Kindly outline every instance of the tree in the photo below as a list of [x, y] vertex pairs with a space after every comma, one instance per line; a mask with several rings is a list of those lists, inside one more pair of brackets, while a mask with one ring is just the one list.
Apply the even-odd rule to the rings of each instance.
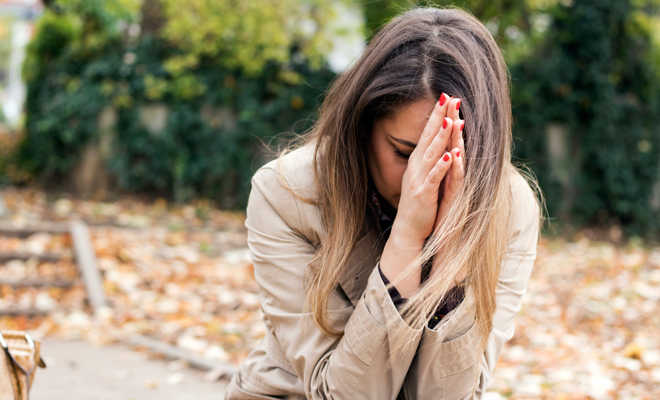
[[364, 10], [368, 31], [366, 35], [370, 36], [382, 26], [397, 15], [413, 7], [424, 7], [428, 6], [443, 7], [460, 7], [470, 12], [486, 25], [508, 58], [516, 57], [523, 50], [528, 39], [544, 31], [547, 25], [546, 10], [557, 4], [557, 0], [465, 0], [461, 1], [451, 0], [375, 0], [362, 3]]
[[187, 68], [193, 68], [199, 64], [201, 58], [219, 59], [227, 68], [238, 68], [250, 75], [258, 75], [269, 61], [284, 64], [290, 61], [293, 49], [298, 57], [304, 57], [314, 69], [320, 67], [331, 46], [330, 37], [339, 32], [326, 32], [327, 23], [334, 17], [333, 0], [271, 0], [266, 2], [254, 0], [161, 0], [164, 16], [167, 21], [162, 31], [163, 36], [175, 47], [181, 50], [183, 54], [170, 60], [167, 67], [170, 72], [176, 73]]

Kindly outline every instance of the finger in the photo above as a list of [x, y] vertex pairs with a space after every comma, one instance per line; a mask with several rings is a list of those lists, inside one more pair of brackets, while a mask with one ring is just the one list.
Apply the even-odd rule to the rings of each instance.
[[462, 99], [458, 98], [451, 98], [448, 105], [447, 116], [448, 117], [455, 121], [459, 120], [460, 118], [459, 112]]
[[435, 136], [433, 140], [426, 150], [421, 167], [420, 173], [424, 176], [429, 173], [436, 163], [439, 158], [445, 153], [445, 149], [453, 128], [453, 121], [449, 118], [445, 117], [439, 133]]
[[[440, 187], [444, 190], [444, 188], [446, 185], [447, 187], [446, 182], [451, 180], [453, 167], [450, 167], [445, 175], [443, 179], [443, 183], [442, 181]], [[452, 162], [453, 164], [453, 160], [452, 158]], [[445, 183], [444, 185], [442, 184]]]
[[461, 144], [463, 140], [462, 136], [463, 134], [463, 130], [465, 123], [465, 121], [458, 119], [455, 123], [453, 127], [451, 138], [449, 145], [451, 146], [450, 149], [458, 148], [460, 150], [462, 149]]
[[425, 126], [421, 136], [413, 153], [423, 155], [441, 128], [444, 119], [446, 115], [450, 99], [449, 95], [442, 93], [439, 99], [435, 104], [434, 108]]
[[[459, 117], [459, 111], [461, 103], [461, 99], [457, 97], [452, 97], [448, 105], [447, 116], [452, 119], [455, 123], [455, 129], [458, 129], [458, 122], [461, 121]], [[451, 151], [452, 148], [457, 147], [455, 138], [459, 135], [455, 135], [452, 131], [452, 138], [451, 143], [449, 143], [446, 149], [447, 151]]]
[[452, 154], [451, 177], [449, 181], [451, 186], [451, 191], [455, 194], [458, 190], [458, 189], [462, 184], [464, 176], [463, 164], [462, 151], [458, 148], [454, 148], [451, 153]]
[[450, 202], [454, 196], [458, 192], [460, 188], [463, 183], [463, 159], [462, 154], [460, 149], [454, 148], [451, 152], [452, 161], [451, 162], [451, 167], [447, 173], [447, 179], [445, 180], [445, 184], [446, 188], [445, 193], [450, 197], [443, 200], [446, 200]]
[[[466, 156], [466, 152], [464, 142], [464, 134], [462, 129], [461, 128], [461, 133], [462, 134], [458, 135], [457, 141], [458, 143], [456, 147], [460, 150], [460, 156], [462, 159]], [[461, 160], [461, 164], [463, 165], [463, 160]], [[460, 127], [464, 128], [464, 125]]]
[[440, 183], [452, 164], [452, 158], [449, 152], [445, 152], [443, 156], [439, 159], [433, 168], [429, 173], [426, 180], [427, 186], [429, 190], [437, 191], [439, 187]]

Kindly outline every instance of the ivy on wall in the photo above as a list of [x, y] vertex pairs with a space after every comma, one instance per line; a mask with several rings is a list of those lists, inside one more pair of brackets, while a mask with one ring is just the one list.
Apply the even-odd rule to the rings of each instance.
[[[209, 62], [195, 70], [195, 79], [203, 89], [195, 93], [192, 85], [182, 85], [164, 71], [162, 61], [170, 50], [162, 40], [143, 40], [143, 45], [135, 50], [136, 59], [141, 61], [129, 77], [127, 94], [133, 104], [149, 104], [156, 101], [168, 107], [167, 123], [164, 129], [155, 134], [139, 123], [139, 108], [134, 106], [120, 107], [114, 158], [109, 165], [120, 179], [121, 187], [134, 191], [154, 190], [160, 193], [171, 194], [179, 200], [200, 196], [219, 199], [227, 206], [243, 204], [246, 198], [249, 178], [263, 160], [255, 157], [264, 149], [263, 142], [281, 132], [291, 131], [293, 126], [299, 132], [307, 128], [319, 98], [334, 75], [324, 70], [311, 71], [305, 63], [291, 65], [292, 71], [306, 78], [299, 85], [280, 80], [282, 69], [274, 64], [267, 65], [258, 77], [247, 76], [236, 70]], [[210, 117], [204, 113], [205, 109], [214, 114]]]

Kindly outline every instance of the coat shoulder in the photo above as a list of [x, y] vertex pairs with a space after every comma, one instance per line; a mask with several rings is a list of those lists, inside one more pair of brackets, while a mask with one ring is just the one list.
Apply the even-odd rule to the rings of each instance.
[[313, 164], [315, 150], [313, 145], [307, 145], [294, 150], [271, 161], [260, 168], [254, 175], [251, 181], [252, 185], [252, 191], [258, 190], [262, 196], [251, 195], [248, 204], [248, 214], [266, 212], [264, 208], [254, 203], [258, 201], [266, 201], [275, 212], [294, 230], [310, 242], [317, 245], [323, 232], [319, 207], [315, 205], [318, 195]]
[[[518, 242], [516, 247], [524, 247], [529, 248], [532, 242], [536, 242], [538, 239], [540, 224], [543, 217], [541, 213], [540, 200], [530, 184], [524, 173], [512, 166], [510, 177], [511, 200], [510, 219], [511, 229], [512, 229], [510, 241], [514, 240]], [[516, 249], [521, 251], [522, 249]]]
[[314, 158], [314, 146], [308, 145], [294, 150], [283, 155], [269, 162], [260, 168], [253, 176], [252, 183], [256, 182], [267, 185], [276, 192], [282, 189], [292, 189], [295, 194], [301, 197], [315, 199], [316, 195], [314, 170], [313, 166]]

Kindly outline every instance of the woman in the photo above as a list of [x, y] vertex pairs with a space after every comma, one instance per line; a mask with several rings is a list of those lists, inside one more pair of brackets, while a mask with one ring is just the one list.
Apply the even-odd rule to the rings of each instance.
[[247, 213], [248, 242], [257, 280], [267, 332], [261, 345], [248, 356], [227, 388], [226, 399], [308, 398], [312, 399], [448, 399], [481, 398], [504, 343], [514, 335], [513, 323], [535, 259], [541, 213], [539, 201], [521, 173], [511, 164], [511, 113], [507, 70], [498, 47], [484, 26], [468, 13], [455, 9], [423, 8], [407, 12], [392, 21], [375, 36], [357, 63], [334, 82], [321, 109], [318, 122], [304, 137], [301, 145], [260, 169], [253, 178]]

